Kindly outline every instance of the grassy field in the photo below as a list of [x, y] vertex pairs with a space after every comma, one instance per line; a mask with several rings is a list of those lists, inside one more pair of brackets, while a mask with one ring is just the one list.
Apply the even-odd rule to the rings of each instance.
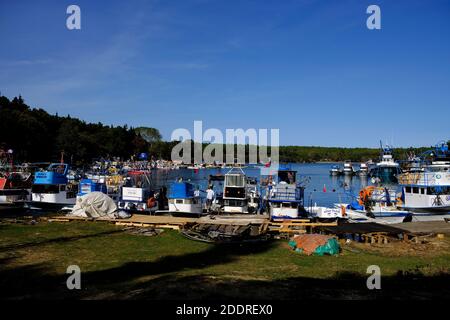
[[[320, 298], [341, 299], [450, 297], [450, 242], [448, 238], [431, 243], [414, 245], [394, 244], [375, 246], [360, 244], [344, 245], [340, 256], [305, 256], [288, 249], [287, 240], [248, 245], [214, 245], [187, 240], [176, 231], [164, 231], [161, 235], [151, 237], [132, 234], [120, 227], [105, 223], [82, 222], [56, 223], [40, 222], [36, 224], [0, 223], [0, 294], [2, 299], [21, 299], [25, 298], [56, 299], [70, 298], [85, 299], [231, 299], [239, 298], [276, 299], [303, 299]], [[81, 269], [82, 290], [68, 290], [66, 286], [66, 270], [69, 265], [78, 265]], [[366, 270], [369, 265], [379, 265], [382, 273], [381, 290], [368, 290], [366, 286]]]

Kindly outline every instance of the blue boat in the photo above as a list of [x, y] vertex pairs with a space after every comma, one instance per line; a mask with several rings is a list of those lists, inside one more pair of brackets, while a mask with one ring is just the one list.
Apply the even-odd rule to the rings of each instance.
[[170, 188], [168, 197], [169, 207], [169, 212], [173, 215], [177, 215], [190, 216], [188, 215], [198, 216], [203, 214], [203, 207], [202, 200], [199, 195], [195, 190], [194, 185], [188, 182], [174, 182], [170, 184]]
[[80, 197], [89, 193], [94, 192], [101, 192], [107, 194], [107, 188], [106, 183], [102, 183], [94, 180], [92, 179], [82, 179], [80, 182], [79, 187], [79, 191], [77, 195], [78, 196]]
[[32, 197], [29, 205], [31, 209], [59, 210], [65, 207], [71, 208], [75, 204], [78, 191], [78, 184], [71, 182], [67, 177], [69, 169], [69, 165], [64, 163], [51, 163], [46, 171], [41, 171], [35, 172], [34, 181], [31, 190]]

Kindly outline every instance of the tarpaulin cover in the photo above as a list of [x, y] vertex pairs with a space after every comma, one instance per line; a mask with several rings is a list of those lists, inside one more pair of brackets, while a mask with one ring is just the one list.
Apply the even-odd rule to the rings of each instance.
[[302, 235], [296, 235], [289, 243], [290, 246], [297, 251], [309, 255], [313, 254], [320, 255], [328, 254], [333, 255], [339, 253], [339, 244], [335, 238], [330, 236], [323, 235], [317, 234], [306, 234]]
[[86, 217], [98, 218], [102, 217], [115, 218], [126, 218], [130, 216], [130, 215], [119, 212], [117, 207], [114, 201], [107, 195], [101, 192], [92, 192], [80, 197], [78, 197], [75, 205], [69, 215], [73, 216]]

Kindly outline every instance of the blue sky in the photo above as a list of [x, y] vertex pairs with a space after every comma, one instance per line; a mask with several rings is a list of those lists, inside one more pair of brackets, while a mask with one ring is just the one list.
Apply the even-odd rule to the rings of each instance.
[[[380, 139], [398, 146], [431, 145], [442, 139], [449, 139], [450, 97], [450, 2], [446, 0], [425, 1], [421, 0], [370, 1], [358, 0], [327, 1], [303, 0], [267, 1], [221, 0], [109, 1], [0, 1], [0, 92], [10, 98], [21, 94], [29, 105], [42, 107], [51, 113], [76, 116], [87, 121], [118, 125], [151, 126], [159, 128], [166, 140], [175, 128], [186, 128], [193, 131], [193, 120], [203, 120], [205, 128], [279, 128], [281, 143], [287, 145], [356, 146], [377, 147]], [[66, 28], [66, 9], [72, 3], [81, 7], [82, 30], [70, 31]], [[372, 3], [381, 7], [382, 30], [366, 29], [366, 9]]]

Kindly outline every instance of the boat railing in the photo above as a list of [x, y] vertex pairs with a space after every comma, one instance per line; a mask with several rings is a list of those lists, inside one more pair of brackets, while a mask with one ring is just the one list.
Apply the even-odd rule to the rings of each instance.
[[302, 194], [303, 190], [298, 188], [289, 188], [285, 189], [274, 189], [270, 192], [269, 199], [269, 200], [273, 200], [284, 201], [282, 200], [289, 201], [298, 201], [302, 199]]

